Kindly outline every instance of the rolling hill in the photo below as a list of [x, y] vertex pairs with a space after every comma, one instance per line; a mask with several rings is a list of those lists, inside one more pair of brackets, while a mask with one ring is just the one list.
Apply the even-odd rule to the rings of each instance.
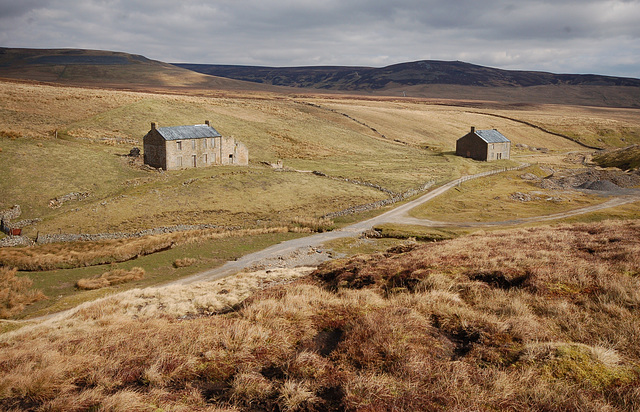
[[560, 74], [531, 71], [512, 71], [486, 67], [458, 61], [451, 62], [431, 60], [397, 64], [381, 68], [355, 66], [351, 67], [329, 66], [305, 67], [268, 67], [192, 64], [174, 64], [179, 67], [211, 75], [272, 85], [298, 87], [332, 91], [418, 97], [459, 98], [525, 102], [578, 104], [604, 106], [640, 107], [640, 79], [614, 77], [598, 75]]
[[580, 85], [623, 86], [640, 87], [640, 79], [626, 78], [597, 75], [563, 74], [529, 71], [513, 71], [491, 68], [458, 61], [436, 61], [430, 60], [397, 64], [381, 68], [349, 66], [287, 67], [278, 68], [272, 67], [193, 64], [175, 64], [176, 66], [211, 75], [274, 85], [314, 88], [332, 90], [381, 90], [393, 85], [412, 86], [426, 84], [450, 84], [470, 86], [499, 87], [507, 86], [522, 87], [549, 85]]
[[98, 87], [110, 87], [132, 89], [168, 89], [173, 88], [211, 90], [211, 89], [257, 91], [273, 91], [278, 89], [271, 86], [206, 75], [158, 61], [152, 60], [140, 55], [109, 51], [73, 49], [42, 49], [0, 48], [0, 77], [15, 79]]
[[186, 63], [170, 64], [127, 53], [97, 50], [0, 48], [0, 78], [5, 78], [94, 87], [150, 91], [161, 90], [193, 91], [199, 93], [218, 90], [230, 90], [287, 93], [304, 92], [398, 97], [496, 101], [506, 103], [535, 103], [634, 108], [640, 107], [640, 79], [595, 75], [557, 74], [529, 71], [509, 71], [461, 62], [421, 61], [397, 64], [381, 68], [354, 66], [282, 67], [265, 67]]

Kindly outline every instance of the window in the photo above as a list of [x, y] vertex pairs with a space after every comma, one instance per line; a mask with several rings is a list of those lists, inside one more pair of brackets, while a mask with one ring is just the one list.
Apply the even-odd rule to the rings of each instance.
[[207, 164], [208, 164], [208, 155], [206, 154], [204, 154], [204, 163]]
[[197, 157], [196, 155], [192, 155], [192, 161], [193, 167], [197, 167]]
[[206, 149], [207, 147], [207, 142], [206, 138], [204, 139], [203, 140], [203, 148]]
[[196, 142], [195, 140], [191, 140], [191, 144], [192, 150], [195, 150], [196, 146]]
[[178, 158], [177, 156], [176, 163], [177, 167], [182, 167], [182, 158], [180, 155]]
[[182, 143], [181, 141], [177, 141], [176, 143], [177, 147], [177, 150], [182, 150]]
[[211, 138], [211, 147], [214, 148], [215, 148], [215, 138]]

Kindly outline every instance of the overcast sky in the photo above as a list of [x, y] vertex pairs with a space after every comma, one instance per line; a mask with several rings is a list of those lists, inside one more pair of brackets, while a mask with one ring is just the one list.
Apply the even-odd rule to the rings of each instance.
[[505, 69], [540, 70], [558, 73], [591, 73], [640, 78], [640, 0], [215, 0], [0, 0], [0, 46], [36, 48], [86, 48], [128, 52], [167, 62], [262, 65], [271, 66], [352, 65], [380, 67], [396, 63], [427, 59], [456, 60]]

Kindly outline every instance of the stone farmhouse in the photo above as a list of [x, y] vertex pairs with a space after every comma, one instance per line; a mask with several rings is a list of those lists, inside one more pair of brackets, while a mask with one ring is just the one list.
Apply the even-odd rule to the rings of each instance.
[[224, 137], [211, 126], [206, 120], [204, 124], [168, 127], [156, 127], [156, 123], [151, 123], [151, 130], [143, 137], [144, 163], [150, 166], [167, 170], [174, 170], [215, 165], [239, 165], [244, 166], [248, 165], [248, 150], [245, 145], [231, 137]]
[[457, 140], [456, 145], [456, 155], [482, 161], [490, 161], [510, 158], [511, 141], [495, 129], [487, 130], [475, 130], [475, 127], [471, 127], [471, 132]]

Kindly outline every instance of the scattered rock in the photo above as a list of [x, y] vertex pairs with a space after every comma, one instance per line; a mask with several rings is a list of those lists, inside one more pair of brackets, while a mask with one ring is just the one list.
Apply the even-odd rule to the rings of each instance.
[[530, 194], [519, 192], [513, 192], [509, 197], [513, 200], [514, 200], [522, 202], [528, 202], [541, 199], [540, 198], [540, 197], [534, 195], [534, 197]]
[[585, 169], [578, 169], [562, 171], [558, 171], [546, 178], [541, 180], [540, 187], [547, 189], [566, 189], [585, 188], [580, 185], [588, 184], [599, 181], [608, 181], [619, 187], [611, 189], [630, 188], [640, 186], [640, 175], [631, 173], [627, 173], [620, 170], [612, 169], [604, 169], [589, 168]]
[[88, 197], [91, 194], [88, 192], [73, 192], [50, 200], [48, 206], [51, 208], [58, 208], [68, 201], [78, 200], [82, 200]]
[[535, 175], [531, 173], [526, 173], [522, 175], [520, 175], [520, 177], [521, 179], [526, 180], [538, 180], [538, 177]]
[[131, 149], [128, 155], [130, 157], [139, 157], [140, 155], [140, 149], [137, 147], [135, 147]]
[[563, 160], [564, 162], [574, 164], [585, 164], [587, 158], [585, 154], [581, 153], [568, 153], [566, 157]]

